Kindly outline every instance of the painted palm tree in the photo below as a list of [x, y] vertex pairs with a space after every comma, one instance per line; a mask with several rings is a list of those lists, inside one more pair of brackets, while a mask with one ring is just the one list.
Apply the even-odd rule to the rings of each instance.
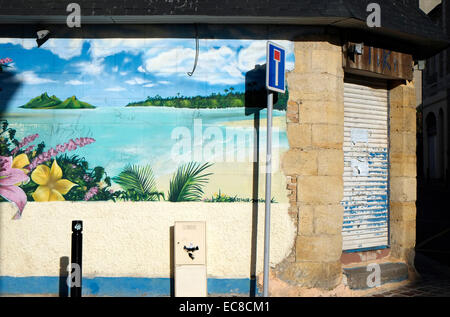
[[196, 162], [190, 162], [179, 167], [176, 173], [170, 181], [168, 200], [172, 202], [193, 201], [200, 201], [203, 194], [203, 187], [208, 181], [208, 176], [212, 175], [212, 173], [202, 174], [205, 170], [213, 165], [212, 163], [206, 163], [202, 165]]
[[160, 196], [164, 198], [164, 193], [158, 192], [156, 187], [156, 183], [154, 175], [150, 165], [143, 166], [133, 165], [127, 165], [124, 169], [118, 176], [112, 179], [118, 184], [126, 191], [134, 194], [137, 198], [137, 200], [152, 201], [160, 200]]

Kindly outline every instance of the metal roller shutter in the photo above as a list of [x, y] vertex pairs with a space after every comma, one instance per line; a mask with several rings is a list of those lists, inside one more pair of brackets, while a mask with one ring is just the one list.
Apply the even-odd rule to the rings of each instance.
[[389, 186], [388, 123], [388, 94], [386, 81], [364, 79], [346, 78], [344, 86], [344, 198], [342, 203], [344, 207], [343, 240], [343, 251], [354, 251], [387, 247], [389, 243], [389, 199], [388, 190]]

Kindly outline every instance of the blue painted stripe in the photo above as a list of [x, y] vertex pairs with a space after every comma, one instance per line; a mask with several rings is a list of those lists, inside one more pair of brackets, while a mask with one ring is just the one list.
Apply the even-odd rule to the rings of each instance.
[[390, 247], [388, 246], [375, 246], [377, 247], [372, 247], [356, 249], [347, 250], [343, 250], [344, 253], [350, 253], [359, 252], [372, 251], [386, 249]]
[[170, 296], [170, 288], [171, 280], [168, 278], [143, 278], [121, 277], [98, 277], [96, 278], [83, 278], [83, 295], [88, 296], [126, 296], [130, 297], [143, 296]]
[[[123, 277], [97, 277], [93, 278], [83, 278], [83, 296], [123, 296], [127, 297], [148, 296], [170, 296], [172, 280], [169, 278], [145, 278]], [[60, 286], [66, 287], [65, 280], [58, 277], [42, 276], [44, 277], [20, 277], [0, 276], [0, 295], [5, 294], [43, 294], [58, 295], [60, 292]], [[230, 279], [208, 278], [207, 282], [208, 292], [210, 295], [219, 294], [237, 294], [250, 295], [251, 286], [256, 290], [256, 295], [262, 295], [256, 287], [256, 281], [248, 279]]]
[[58, 294], [59, 290], [59, 277], [16, 277], [0, 276], [0, 294]]
[[[250, 290], [250, 283], [251, 283], [250, 279], [208, 279], [207, 283], [208, 293], [213, 294], [225, 294], [229, 293], [236, 294], [249, 294]], [[254, 279], [252, 282], [257, 291], [256, 285], [256, 281]]]

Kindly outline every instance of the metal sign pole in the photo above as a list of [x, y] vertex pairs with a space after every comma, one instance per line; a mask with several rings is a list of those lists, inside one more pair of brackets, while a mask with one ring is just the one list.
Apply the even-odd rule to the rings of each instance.
[[272, 121], [273, 99], [273, 92], [268, 91], [267, 98], [267, 141], [266, 164], [266, 175], [265, 198], [265, 225], [264, 248], [264, 267], [263, 290], [263, 296], [268, 298], [269, 274], [269, 261], [270, 239], [270, 227], [271, 205], [271, 180], [272, 150]]
[[267, 44], [267, 50], [266, 77], [267, 99], [267, 141], [266, 164], [266, 176], [265, 199], [265, 216], [264, 251], [264, 266], [263, 289], [263, 293], [264, 297], [268, 297], [269, 281], [269, 270], [270, 230], [271, 204], [271, 187], [272, 165], [272, 119], [274, 92], [285, 93], [285, 73], [286, 69], [285, 60], [286, 52], [284, 48], [272, 42], [268, 41]]

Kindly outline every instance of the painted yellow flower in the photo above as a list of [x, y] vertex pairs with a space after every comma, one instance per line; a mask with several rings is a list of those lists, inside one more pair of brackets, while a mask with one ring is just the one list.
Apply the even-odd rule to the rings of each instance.
[[50, 201], [64, 201], [65, 199], [63, 195], [67, 194], [72, 187], [77, 185], [67, 180], [62, 178], [63, 174], [61, 169], [57, 163], [55, 159], [52, 164], [51, 169], [45, 165], [40, 165], [32, 172], [31, 177], [34, 182], [40, 186], [36, 190], [32, 195], [35, 201], [43, 202]]
[[26, 166], [30, 164], [28, 157], [25, 153], [24, 153], [14, 157], [12, 164], [12, 168], [20, 169], [21, 170], [26, 174], [30, 173], [29, 172], [29, 170], [24, 168]]

